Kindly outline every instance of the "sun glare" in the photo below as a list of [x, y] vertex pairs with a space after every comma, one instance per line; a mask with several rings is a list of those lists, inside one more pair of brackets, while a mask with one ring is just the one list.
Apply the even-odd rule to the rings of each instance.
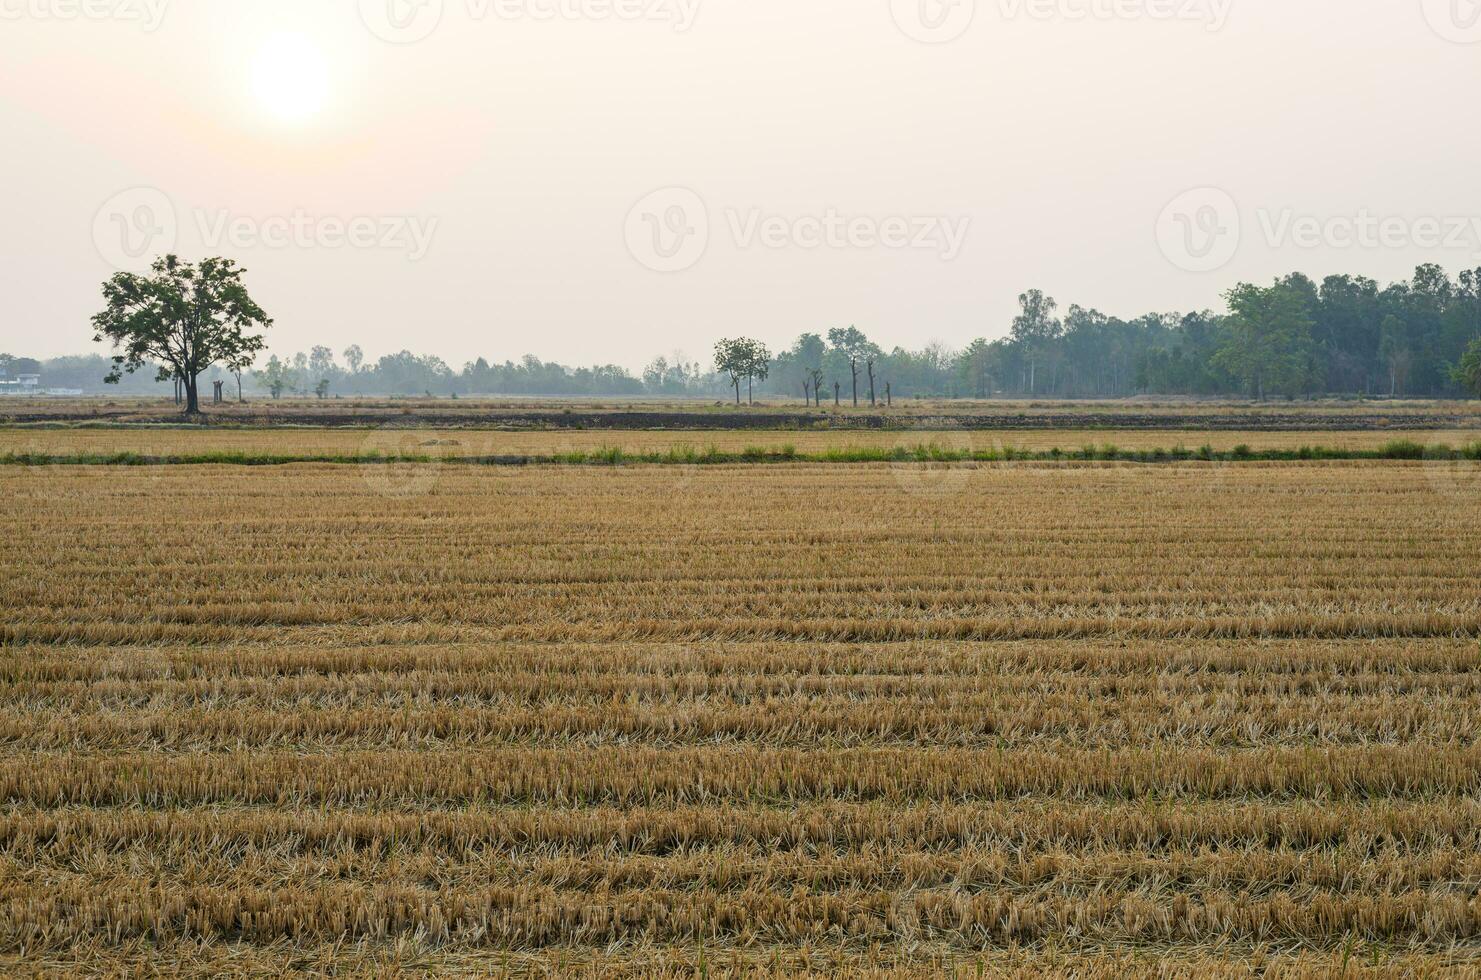
[[317, 114], [323, 107], [328, 97], [329, 77], [327, 63], [321, 51], [307, 38], [298, 34], [281, 34], [270, 39], [259, 49], [252, 63], [251, 79], [253, 92], [261, 107], [281, 120], [288, 122], [303, 122]]

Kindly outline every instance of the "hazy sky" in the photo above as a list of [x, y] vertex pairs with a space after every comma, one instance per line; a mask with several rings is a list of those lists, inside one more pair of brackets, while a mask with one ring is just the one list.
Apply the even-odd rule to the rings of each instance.
[[88, 323], [107, 275], [161, 249], [240, 258], [253, 293], [277, 320], [270, 343], [278, 352], [359, 342], [372, 357], [404, 347], [461, 362], [522, 356], [640, 366], [650, 355], [680, 349], [702, 359], [717, 336], [748, 334], [782, 347], [800, 332], [854, 323], [886, 346], [1001, 336], [1025, 287], [1118, 315], [1212, 307], [1229, 285], [1297, 270], [1404, 279], [1418, 262], [1481, 267], [1481, 132], [1473, 108], [1481, 83], [1481, 7], [1468, 0], [955, 0], [319, 0], [0, 0], [0, 159], [7, 233], [0, 243], [0, 351], [45, 356], [94, 350]]

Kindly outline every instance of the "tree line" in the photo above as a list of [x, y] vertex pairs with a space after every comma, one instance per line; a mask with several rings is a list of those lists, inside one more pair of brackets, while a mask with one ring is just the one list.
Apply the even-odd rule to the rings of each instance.
[[1033, 397], [1104, 398], [1146, 394], [1266, 398], [1347, 395], [1395, 397], [1454, 397], [1477, 391], [1475, 364], [1481, 355], [1481, 268], [1451, 279], [1439, 266], [1424, 265], [1410, 281], [1381, 287], [1371, 278], [1331, 275], [1319, 284], [1297, 272], [1266, 285], [1240, 284], [1225, 294], [1227, 311], [1148, 315], [1126, 320], [1072, 304], [1061, 317], [1058, 302], [1038, 290], [1025, 291], [1005, 337], [975, 340], [958, 352], [938, 343], [915, 350], [897, 346], [888, 352], [852, 325], [804, 335], [775, 356], [759, 340], [730, 338], [717, 344], [713, 370], [680, 356], [656, 358], [638, 378], [616, 365], [574, 370], [531, 358], [492, 366], [480, 359], [457, 373], [438, 360], [401, 352], [366, 370], [353, 365], [344, 373], [320, 357], [297, 355], [296, 377], [325, 377], [385, 393], [549, 394], [713, 396], [722, 392], [738, 403], [759, 396], [801, 397], [812, 404], [875, 404], [894, 397]]
[[[1385, 286], [1362, 276], [1332, 275], [1318, 283], [1297, 272], [1266, 285], [1242, 283], [1225, 293], [1226, 311], [1147, 315], [1126, 320], [1072, 304], [1061, 317], [1057, 300], [1034, 288], [1023, 293], [1004, 337], [979, 338], [958, 352], [938, 343], [886, 351], [854, 326], [805, 333], [777, 355], [755, 338], [724, 338], [708, 365], [679, 354], [653, 359], [639, 377], [614, 364], [576, 369], [531, 357], [496, 364], [480, 358], [456, 370], [439, 358], [402, 351], [370, 361], [357, 344], [337, 353], [324, 346], [257, 364], [271, 320], [248, 296], [240, 268], [229, 260], [207, 259], [195, 266], [169, 255], [157, 261], [150, 276], [120, 273], [104, 285], [105, 310], [94, 318], [95, 340], [112, 343], [115, 352], [105, 381], [118, 384], [141, 369], [184, 386], [188, 411], [196, 410], [198, 378], [234, 374], [240, 386], [272, 396], [398, 395], [443, 397], [482, 394], [731, 397], [736, 403], [762, 396], [802, 397], [810, 404], [890, 404], [895, 397], [1121, 397], [1136, 394], [1274, 397], [1333, 395], [1440, 397], [1481, 393], [1481, 269], [1464, 271], [1454, 280], [1438, 265], [1421, 265], [1410, 280]], [[69, 373], [86, 368], [99, 358], [55, 361]], [[44, 375], [52, 364], [0, 355], [0, 362], [35, 364]]]

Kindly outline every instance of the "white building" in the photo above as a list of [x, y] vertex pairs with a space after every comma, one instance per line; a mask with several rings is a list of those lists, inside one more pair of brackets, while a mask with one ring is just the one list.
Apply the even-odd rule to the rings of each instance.
[[40, 392], [40, 374], [26, 374], [10, 375], [0, 368], [0, 394], [17, 395], [34, 395]]

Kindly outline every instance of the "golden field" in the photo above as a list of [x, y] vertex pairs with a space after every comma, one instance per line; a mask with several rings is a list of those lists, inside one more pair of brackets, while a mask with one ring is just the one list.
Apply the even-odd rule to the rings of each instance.
[[781, 975], [1333, 976], [1463, 975], [1481, 963], [1481, 473], [1474, 463], [767, 465], [476, 468], [404, 465], [0, 467], [0, 805], [0, 967], [14, 973], [136, 972]]
[[503, 431], [494, 429], [355, 428], [103, 427], [52, 428], [24, 427], [0, 428], [0, 455], [99, 455], [131, 453], [152, 457], [225, 453], [292, 456], [403, 456], [445, 458], [520, 456], [543, 457], [617, 449], [628, 455], [715, 451], [734, 454], [756, 447], [773, 453], [789, 447], [802, 456], [818, 456], [830, 451], [913, 449], [936, 445], [953, 452], [1002, 450], [1075, 452], [1087, 446], [1140, 450], [1211, 447], [1215, 452], [1228, 452], [1240, 445], [1259, 451], [1316, 447], [1343, 451], [1377, 450], [1397, 440], [1456, 448], [1481, 442], [1481, 429], [1416, 430], [1399, 428], [1362, 431], [1286, 431], [1129, 429], [943, 430], [868, 431], [850, 430], [678, 432], [674, 431], [582, 430]]
[[[1097, 426], [1114, 426], [1114, 419], [1128, 415], [1180, 419], [1191, 415], [1264, 419], [1308, 418], [1319, 429], [1323, 420], [1380, 418], [1392, 427], [1402, 427], [1402, 420], [1441, 416], [1465, 420], [1461, 424], [1481, 424], [1481, 400], [1398, 399], [1383, 397], [1364, 399], [1264, 400], [1170, 396], [1148, 396], [1120, 399], [997, 398], [982, 400], [959, 398], [896, 398], [893, 404], [869, 406], [866, 391], [857, 407], [846, 394], [839, 405], [805, 406], [799, 398], [768, 394], [752, 405], [736, 404], [729, 394], [722, 398], [522, 396], [473, 395], [464, 397], [370, 396], [341, 392], [328, 399], [289, 395], [274, 401], [264, 391], [245, 388], [245, 402], [237, 402], [235, 384], [228, 382], [226, 403], [202, 405], [207, 415], [224, 421], [278, 423], [291, 417], [361, 418], [366, 422], [416, 420], [430, 428], [427, 419], [454, 415], [463, 420], [561, 414], [593, 415], [672, 414], [702, 416], [767, 415], [789, 417], [804, 415], [819, 421], [845, 421], [850, 417], [877, 416], [915, 422], [940, 416], [1009, 419], [1022, 415], [1052, 415], [1060, 426], [1077, 417], [1095, 417]], [[116, 394], [69, 397], [0, 397], [0, 416], [17, 420], [64, 417], [80, 420], [108, 418], [163, 422], [178, 421], [181, 406], [167, 397]]]

